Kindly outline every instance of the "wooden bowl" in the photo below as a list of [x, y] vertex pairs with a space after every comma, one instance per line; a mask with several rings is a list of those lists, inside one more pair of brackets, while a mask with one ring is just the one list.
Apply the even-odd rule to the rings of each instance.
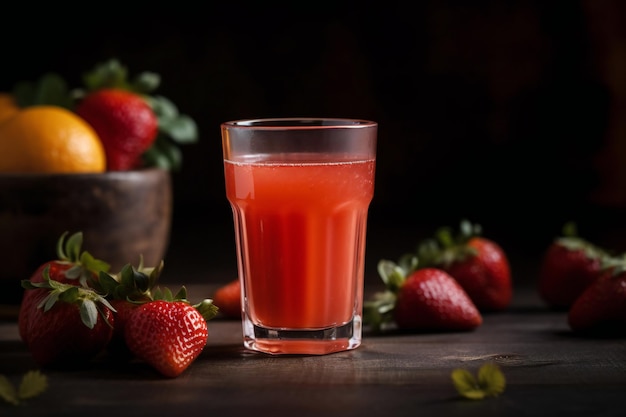
[[170, 172], [161, 169], [152, 168], [143, 170], [110, 172], [94, 174], [0, 174], [0, 286], [0, 304], [20, 303], [22, 291], [20, 281], [27, 278], [43, 263], [57, 258], [56, 243], [63, 233], [83, 232], [83, 249], [95, 257], [111, 264], [111, 272], [117, 272], [128, 262], [136, 267], [142, 255], [146, 266], [156, 266], [164, 257], [169, 241], [172, 211], [172, 190]]

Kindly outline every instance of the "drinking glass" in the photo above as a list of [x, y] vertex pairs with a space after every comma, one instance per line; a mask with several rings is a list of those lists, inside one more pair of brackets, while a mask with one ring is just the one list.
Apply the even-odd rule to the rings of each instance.
[[239, 279], [242, 285], [242, 316], [244, 347], [269, 354], [292, 354], [319, 355], [358, 348], [361, 343], [364, 263], [368, 209], [373, 197], [376, 153], [377, 123], [365, 120], [318, 118], [281, 118], [231, 121], [221, 125], [226, 191], [233, 213]]

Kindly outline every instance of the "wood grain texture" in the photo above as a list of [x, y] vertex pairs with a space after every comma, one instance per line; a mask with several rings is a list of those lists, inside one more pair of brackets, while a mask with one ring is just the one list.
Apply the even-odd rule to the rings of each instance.
[[[322, 356], [294, 356], [274, 357], [246, 351], [241, 344], [241, 324], [236, 320], [212, 320], [209, 324], [209, 342], [204, 352], [184, 374], [173, 380], [163, 379], [143, 363], [113, 364], [108, 361], [95, 362], [89, 369], [69, 371], [46, 371], [50, 381], [49, 391], [22, 407], [1, 410], [15, 416], [59, 416], [90, 415], [159, 416], [193, 414], [231, 416], [255, 415], [340, 416], [414, 416], [418, 415], [473, 416], [542, 416], [563, 415], [624, 416], [623, 396], [626, 391], [626, 339], [592, 339], [576, 337], [568, 330], [565, 313], [546, 310], [530, 290], [516, 292], [515, 302], [508, 311], [485, 316], [484, 324], [473, 332], [408, 334], [391, 332], [380, 336], [365, 332], [363, 345], [354, 351]], [[501, 396], [480, 401], [470, 401], [459, 398], [452, 385], [450, 375], [453, 369], [462, 367], [474, 372], [486, 361], [493, 361], [501, 367], [507, 379], [507, 388]], [[19, 339], [15, 322], [5, 321], [0, 324], [0, 372], [14, 380], [34, 365]], [[212, 292], [209, 286], [198, 285], [190, 287], [190, 293], [200, 297]]]

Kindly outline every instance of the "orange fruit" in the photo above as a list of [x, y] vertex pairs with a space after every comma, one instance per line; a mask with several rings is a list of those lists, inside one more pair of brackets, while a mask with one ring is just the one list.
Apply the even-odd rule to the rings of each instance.
[[62, 107], [47, 105], [40, 105], [22, 109], [0, 124], [0, 172], [25, 173], [98, 173], [106, 170], [106, 158], [103, 146], [96, 132], [86, 121], [76, 114]]
[[11, 94], [7, 93], [0, 93], [0, 123], [16, 113], [20, 110], [14, 98]]

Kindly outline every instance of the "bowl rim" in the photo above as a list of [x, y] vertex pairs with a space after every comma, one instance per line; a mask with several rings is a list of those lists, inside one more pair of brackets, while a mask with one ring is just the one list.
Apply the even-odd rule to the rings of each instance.
[[147, 167], [130, 170], [120, 171], [106, 171], [98, 173], [94, 172], [90, 173], [8, 173], [0, 173], [0, 181], [9, 180], [18, 180], [23, 179], [27, 180], [40, 179], [74, 179], [78, 180], [85, 179], [109, 179], [113, 180], [135, 178], [133, 177], [148, 175], [160, 175], [169, 173], [168, 169], [157, 167]]

